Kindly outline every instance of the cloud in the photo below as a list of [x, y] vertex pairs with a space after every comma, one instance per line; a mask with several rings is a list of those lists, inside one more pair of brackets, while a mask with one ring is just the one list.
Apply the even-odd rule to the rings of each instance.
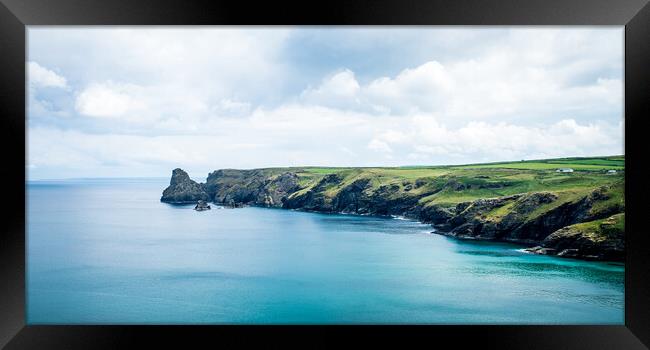
[[308, 88], [300, 94], [302, 101], [307, 103], [326, 106], [331, 105], [351, 107], [351, 105], [360, 103], [357, 99], [360, 88], [360, 86], [355, 77], [355, 73], [348, 69], [336, 73], [329, 77], [325, 78], [319, 86], [315, 88]]
[[389, 149], [402, 154], [408, 154], [410, 158], [440, 164], [435, 160], [444, 159], [453, 164], [488, 161], [562, 157], [567, 155], [578, 156], [619, 154], [623, 152], [621, 124], [599, 123], [580, 124], [571, 119], [562, 120], [554, 124], [526, 126], [501, 122], [492, 123], [484, 122], [470, 122], [458, 128], [450, 128], [441, 124], [433, 117], [421, 115], [412, 117], [397, 130], [392, 130], [376, 135], [372, 142], [378, 149]]
[[577, 115], [581, 118], [600, 118], [622, 114], [623, 83], [621, 78], [598, 78], [586, 84], [573, 85], [570, 72], [563, 71], [562, 67], [548, 66], [549, 55], [519, 53], [511, 48], [502, 52], [491, 52], [480, 58], [457, 61], [446, 65], [436, 61], [430, 61], [413, 68], [406, 68], [394, 77], [379, 77], [365, 84], [359, 84], [353, 71], [348, 70], [338, 73], [323, 81], [319, 87], [306, 89], [301, 95], [303, 103], [320, 105], [342, 109], [352, 109], [375, 114], [389, 114], [398, 115], [422, 113], [431, 113], [451, 123], [494, 118], [513, 120], [551, 118], [556, 120]]
[[172, 84], [158, 85], [141, 85], [108, 81], [99, 83], [94, 83], [82, 89], [75, 98], [75, 109], [81, 116], [112, 120], [110, 127], [119, 132], [126, 130], [134, 131], [153, 130], [172, 132], [196, 131], [201, 128], [206, 119], [212, 116], [230, 116], [245, 113], [250, 109], [249, 104], [227, 99], [222, 99], [218, 101], [210, 101], [194, 91], [182, 89]]
[[227, 117], [239, 117], [246, 116], [250, 115], [251, 109], [251, 104], [247, 102], [238, 101], [226, 98], [211, 106], [212, 115], [215, 115]]
[[170, 27], [154, 28], [115, 27], [111, 28], [68, 28], [37, 27], [29, 29], [29, 57], [60, 68], [76, 85], [76, 89], [82, 89], [93, 84], [111, 81], [117, 84], [132, 84], [140, 86], [173, 88], [184, 95], [192, 95], [215, 103], [223, 99], [228, 99], [241, 101], [271, 99], [281, 92], [285, 80], [286, 64], [279, 57], [290, 32], [288, 28], [234, 28], [230, 27], [174, 28]]
[[374, 105], [383, 107], [383, 110], [400, 113], [415, 111], [439, 111], [439, 106], [444, 105], [448, 96], [452, 94], [455, 82], [450, 72], [441, 64], [435, 61], [429, 61], [417, 67], [405, 69], [394, 78], [382, 77], [372, 81], [363, 89], [369, 102]]
[[28, 77], [30, 86], [37, 87], [47, 87], [66, 88], [67, 84], [66, 79], [62, 76], [40, 65], [37, 62], [31, 61], [27, 63], [28, 67]]
[[128, 113], [135, 113], [137, 109], [142, 106], [131, 96], [137, 87], [133, 85], [121, 85], [109, 83], [105, 84], [95, 83], [86, 88], [77, 96], [75, 106], [76, 110], [81, 114], [92, 117], [109, 118], [121, 117]]
[[391, 153], [393, 152], [390, 146], [386, 142], [378, 140], [379, 139], [372, 139], [368, 144], [368, 149], [385, 153]]
[[[294, 105], [280, 110], [255, 112], [255, 118], [238, 118], [221, 120], [219, 124], [208, 124], [202, 132], [183, 135], [163, 135], [95, 134], [46, 128], [31, 128], [28, 140], [29, 162], [34, 168], [29, 172], [35, 176], [53, 170], [78, 177], [98, 172], [107, 176], [132, 176], [133, 171], [146, 176], [166, 175], [168, 170], [180, 166], [199, 177], [217, 168], [244, 168], [315, 165], [332, 166], [391, 166], [421, 164], [459, 164], [480, 162], [558, 157], [619, 154], [623, 152], [621, 123], [579, 123], [569, 118], [549, 125], [521, 125], [502, 122], [469, 122], [457, 128], [445, 126], [429, 115], [403, 116], [377, 116], [368, 114]], [[310, 115], [308, 124], [304, 122], [305, 115]]]
[[[622, 153], [622, 29], [501, 28], [497, 29], [378, 28], [317, 30], [312, 28], [213, 28], [185, 29], [155, 28], [137, 29], [121, 28], [82, 30], [70, 28], [33, 28], [29, 30], [30, 85], [29, 114], [29, 163], [37, 176], [100, 176], [111, 173], [123, 176], [165, 174], [168, 168], [180, 166], [202, 174], [219, 167], [243, 168], [310, 165], [357, 166], [470, 163], [488, 161]], [[60, 74], [42, 67], [55, 67]]]

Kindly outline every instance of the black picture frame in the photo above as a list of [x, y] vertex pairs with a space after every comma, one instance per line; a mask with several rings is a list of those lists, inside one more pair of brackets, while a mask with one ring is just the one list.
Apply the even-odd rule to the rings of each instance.
[[[428, 346], [447, 345], [455, 347], [550, 349], [647, 349], [650, 343], [650, 244], [643, 221], [649, 192], [644, 169], [647, 121], [650, 116], [650, 7], [647, 0], [455, 0], [330, 1], [293, 3], [236, 1], [131, 0], [108, 1], [88, 0], [0, 0], [0, 110], [2, 154], [2, 190], [5, 207], [2, 211], [0, 247], [0, 346], [12, 349], [149, 347], [154, 344], [186, 346], [186, 342], [199, 340], [215, 346], [245, 346], [254, 342], [276, 347], [294, 346], [317, 347], [345, 345], [350, 339], [379, 345], [400, 344], [421, 341]], [[34, 326], [25, 324], [25, 153], [25, 83], [26, 25], [190, 25], [194, 24], [249, 25], [308, 24], [371, 25], [625, 25], [625, 91], [626, 225], [625, 326], [619, 326], [293, 326]]]

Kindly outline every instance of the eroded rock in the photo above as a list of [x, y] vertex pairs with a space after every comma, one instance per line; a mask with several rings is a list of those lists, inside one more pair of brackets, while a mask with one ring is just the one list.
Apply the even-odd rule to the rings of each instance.
[[189, 175], [180, 168], [177, 168], [172, 171], [172, 175], [169, 186], [164, 190], [160, 201], [173, 204], [190, 204], [195, 203], [199, 200], [207, 201], [209, 197], [202, 184], [200, 184], [190, 179]]

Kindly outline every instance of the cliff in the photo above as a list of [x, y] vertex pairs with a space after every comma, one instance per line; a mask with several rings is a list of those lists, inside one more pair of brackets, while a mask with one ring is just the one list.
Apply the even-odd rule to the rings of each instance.
[[625, 257], [624, 251], [625, 213], [620, 213], [604, 219], [597, 220], [570, 225], [556, 231], [545, 238], [540, 245], [526, 250], [534, 253], [595, 260], [604, 260], [623, 261]]
[[169, 186], [163, 192], [161, 199], [160, 201], [175, 204], [188, 204], [190, 203], [195, 204], [198, 200], [202, 200], [206, 201], [210, 199], [210, 197], [204, 189], [203, 186], [190, 179], [188, 174], [180, 168], [177, 168], [172, 171], [172, 175]]
[[[231, 206], [251, 205], [334, 213], [350, 213], [366, 215], [400, 215], [432, 224], [437, 233], [463, 239], [488, 240], [522, 243], [534, 247], [531, 252], [541, 254], [554, 254], [567, 257], [603, 260], [622, 260], [624, 249], [624, 225], [616, 224], [616, 233], [607, 225], [624, 213], [624, 177], [620, 172], [613, 176], [601, 170], [582, 171], [570, 174], [559, 174], [551, 169], [516, 169], [479, 167], [383, 168], [279, 168], [244, 170], [223, 169], [210, 173], [205, 184], [194, 183], [182, 170], [176, 168], [169, 187], [165, 191], [161, 200], [174, 203], [207, 199], [216, 203]], [[602, 228], [597, 233], [594, 227]]]

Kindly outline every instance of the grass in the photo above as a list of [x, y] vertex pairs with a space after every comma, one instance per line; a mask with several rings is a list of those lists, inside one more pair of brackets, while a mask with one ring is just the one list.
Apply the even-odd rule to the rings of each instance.
[[599, 242], [606, 241], [610, 235], [615, 235], [618, 233], [625, 231], [625, 213], [620, 213], [608, 218], [575, 224], [567, 227], [567, 235], [579, 235], [594, 242]]
[[608, 198], [607, 200], [594, 203], [592, 208], [592, 212], [599, 212], [607, 210], [608, 207], [617, 206], [623, 208], [625, 207], [624, 188], [624, 183], [622, 180], [611, 185], [611, 188], [605, 192]]
[[624, 156], [612, 156], [610, 157], [578, 158], [570, 158], [550, 159], [514, 162], [507, 162], [483, 164], [474, 164], [459, 166], [455, 168], [477, 169], [486, 168], [504, 168], [515, 169], [538, 170], [548, 170], [560, 168], [571, 168], [575, 170], [590, 171], [624, 170]]
[[461, 168], [469, 168], [473, 169], [490, 168], [503, 168], [518, 169], [541, 170], [548, 170], [568, 167], [577, 170], [587, 170], [591, 171], [604, 170], [623, 170], [625, 165], [608, 165], [586, 164], [566, 162], [559, 162], [555, 163], [551, 162], [530, 162], [518, 163], [514, 163], [489, 164], [479, 165], [469, 165], [458, 167]]
[[489, 221], [499, 221], [508, 214], [515, 204], [515, 201], [511, 201], [506, 204], [500, 207], [494, 209], [484, 214]]
[[300, 168], [305, 172], [315, 174], [319, 174], [323, 175], [330, 174], [352, 169], [353, 168], [348, 168], [326, 167], [307, 167], [305, 168]]
[[[386, 186], [396, 189], [394, 197], [416, 196], [422, 205], [454, 206], [459, 203], [484, 198], [491, 198], [531, 192], [553, 192], [558, 196], [558, 200], [540, 206], [536, 212], [542, 212], [558, 205], [581, 198], [600, 186], [609, 186], [615, 188], [609, 192], [610, 198], [606, 201], [600, 201], [594, 210], [602, 210], [611, 205], [624, 205], [623, 187], [624, 183], [624, 171], [619, 171], [613, 175], [606, 172], [611, 169], [624, 170], [625, 156], [611, 156], [607, 157], [546, 159], [526, 161], [446, 166], [369, 167], [313, 167], [271, 168], [263, 169], [267, 174], [280, 174], [287, 171], [295, 172], [298, 176], [301, 189], [291, 196], [298, 196], [314, 188], [325, 175], [337, 174], [342, 180], [325, 187], [322, 192], [326, 201], [336, 196], [341, 190], [355, 181], [363, 179], [369, 180], [370, 186], [365, 190], [368, 195]], [[559, 173], [554, 170], [561, 167], [568, 167], [577, 171], [571, 173]], [[498, 219], [508, 208], [494, 211], [488, 215]], [[537, 213], [531, 213], [532, 219]]]

